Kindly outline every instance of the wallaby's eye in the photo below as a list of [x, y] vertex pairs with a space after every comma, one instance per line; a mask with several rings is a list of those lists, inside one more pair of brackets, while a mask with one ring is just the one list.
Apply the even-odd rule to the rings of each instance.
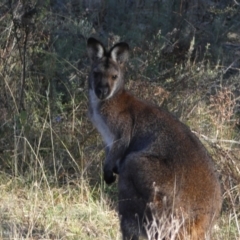
[[113, 75], [112, 78], [112, 80], [116, 80], [117, 79], [117, 75]]

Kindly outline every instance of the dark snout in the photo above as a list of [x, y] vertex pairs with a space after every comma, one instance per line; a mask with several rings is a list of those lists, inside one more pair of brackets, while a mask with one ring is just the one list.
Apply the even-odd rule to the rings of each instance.
[[102, 100], [107, 98], [110, 92], [110, 89], [108, 85], [107, 84], [105, 85], [98, 85], [95, 89], [95, 93], [98, 98]]

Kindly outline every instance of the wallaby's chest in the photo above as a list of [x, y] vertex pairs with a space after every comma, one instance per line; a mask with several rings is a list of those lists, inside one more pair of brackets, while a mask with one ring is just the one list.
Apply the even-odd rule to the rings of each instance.
[[99, 101], [95, 94], [91, 89], [89, 93], [90, 107], [90, 118], [92, 122], [97, 129], [98, 131], [101, 135], [103, 139], [106, 146], [111, 148], [112, 145], [114, 140], [114, 135], [110, 130], [103, 117], [100, 113], [98, 107]]

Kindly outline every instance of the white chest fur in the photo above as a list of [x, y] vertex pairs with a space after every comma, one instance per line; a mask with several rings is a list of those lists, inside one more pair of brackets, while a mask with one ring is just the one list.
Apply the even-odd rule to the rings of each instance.
[[114, 140], [114, 136], [111, 132], [109, 128], [106, 124], [102, 117], [99, 113], [97, 108], [99, 103], [99, 99], [96, 96], [93, 90], [90, 90], [89, 93], [89, 99], [92, 110], [92, 111], [90, 114], [91, 120], [94, 125], [97, 129], [101, 135], [107, 147], [111, 148], [112, 145]]

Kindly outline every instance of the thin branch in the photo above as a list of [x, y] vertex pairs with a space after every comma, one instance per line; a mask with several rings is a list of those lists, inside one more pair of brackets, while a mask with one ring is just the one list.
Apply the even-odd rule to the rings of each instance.
[[225, 142], [227, 143], [238, 144], [240, 145], [240, 141], [230, 140], [226, 140], [222, 139], [218, 140], [220, 139], [212, 139], [206, 136], [195, 131], [192, 131], [193, 133], [203, 138], [203, 139], [212, 143]]
[[229, 69], [234, 69], [232, 68], [240, 58], [235, 59], [224, 71], [223, 74], [226, 74]]
[[19, 107], [20, 111], [24, 109], [24, 102], [23, 104], [24, 97], [24, 93], [26, 78], [26, 54], [27, 42], [29, 33], [29, 29], [27, 27], [25, 30], [25, 36], [23, 50], [23, 54], [22, 69], [22, 73], [21, 86], [19, 102]]
[[233, 0], [236, 5], [240, 5], [236, 0]]

